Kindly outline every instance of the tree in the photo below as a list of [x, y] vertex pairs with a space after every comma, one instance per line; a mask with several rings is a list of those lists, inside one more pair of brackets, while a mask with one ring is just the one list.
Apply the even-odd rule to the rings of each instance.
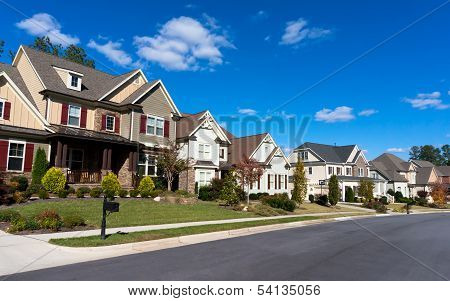
[[41, 37], [36, 37], [32, 45], [31, 43], [30, 47], [43, 52], [51, 54], [56, 56], [60, 56], [63, 48], [61, 44], [53, 44], [50, 39], [49, 37], [45, 36]]
[[181, 147], [174, 142], [170, 141], [167, 148], [166, 147], [158, 157], [157, 162], [157, 168], [161, 171], [163, 176], [167, 181], [167, 187], [168, 191], [172, 191], [172, 185], [174, 178], [182, 172], [189, 169], [191, 164], [191, 158], [181, 159], [180, 156]]
[[410, 159], [414, 160], [418, 160], [420, 156], [420, 147], [418, 146], [412, 146], [410, 149], [409, 153]]
[[247, 204], [249, 204], [249, 197], [250, 185], [258, 180], [262, 175], [263, 171], [259, 163], [255, 159], [244, 157], [237, 165], [235, 170], [238, 175], [241, 185], [246, 188], [246, 192]]
[[450, 145], [446, 144], [441, 147], [441, 151], [443, 159], [443, 165], [445, 165], [450, 166]]
[[41, 148], [38, 148], [35, 156], [32, 168], [32, 184], [41, 184], [41, 181], [47, 170], [48, 164], [45, 151]]
[[4, 51], [4, 46], [5, 42], [2, 40], [0, 40], [0, 58], [3, 53]]
[[345, 202], [354, 202], [355, 194], [352, 188], [353, 187], [346, 187], [345, 194]]
[[227, 173], [227, 174], [224, 179], [222, 188], [220, 192], [220, 199], [227, 202], [225, 203], [228, 205], [237, 204], [239, 201], [239, 196], [237, 192], [239, 188], [235, 174], [232, 172]]
[[435, 204], [440, 208], [445, 208], [446, 204], [446, 195], [447, 189], [445, 184], [439, 183], [437, 183], [432, 186], [431, 194], [430, 192], [430, 194], [433, 200], [434, 204]]
[[359, 190], [359, 195], [363, 197], [365, 202], [371, 201], [374, 198], [373, 193], [375, 185], [374, 185], [373, 181], [369, 180], [362, 180], [360, 181]]
[[74, 45], [70, 45], [65, 49], [64, 54], [64, 58], [77, 63], [93, 68], [95, 68], [95, 63], [93, 60], [87, 59], [87, 55], [84, 49], [80, 47]]
[[[441, 153], [441, 149], [438, 148], [431, 145], [425, 145], [421, 146], [413, 146], [410, 151], [410, 159], [423, 160], [428, 161], [434, 164], [435, 165], [442, 165], [446, 163], [446, 159], [445, 158]], [[445, 148], [446, 151], [449, 148]]]
[[332, 175], [329, 180], [328, 187], [328, 197], [329, 201], [332, 206], [336, 205], [340, 199], [340, 191], [339, 186], [338, 179], [336, 175]]
[[293, 178], [294, 188], [292, 194], [292, 200], [299, 204], [300, 205], [306, 199], [307, 191], [307, 180], [304, 167], [304, 164], [302, 160], [298, 160], [296, 167], [293, 174]]

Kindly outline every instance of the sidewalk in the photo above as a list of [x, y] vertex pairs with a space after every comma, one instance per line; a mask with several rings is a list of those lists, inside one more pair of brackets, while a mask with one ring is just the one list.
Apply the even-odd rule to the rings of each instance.
[[[352, 211], [354, 212], [340, 212], [318, 213], [295, 215], [290, 215], [266, 217], [244, 218], [236, 219], [218, 220], [194, 222], [179, 223], [155, 225], [139, 226], [129, 227], [107, 228], [106, 234], [112, 234], [120, 232], [125, 233], [145, 231], [178, 228], [196, 226], [216, 224], [223, 224], [243, 222], [279, 219], [298, 217], [321, 216], [325, 216], [341, 214], [354, 214], [359, 212]], [[60, 232], [44, 234], [23, 235], [26, 237], [47, 242], [51, 239], [64, 238], [82, 237], [100, 235], [100, 229], [93, 230], [78, 231], [64, 232]], [[369, 211], [373, 212], [375, 211], [371, 210]]]

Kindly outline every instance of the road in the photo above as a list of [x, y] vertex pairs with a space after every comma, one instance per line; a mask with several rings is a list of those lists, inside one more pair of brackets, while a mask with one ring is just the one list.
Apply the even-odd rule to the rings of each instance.
[[9, 276], [6, 280], [282, 280], [450, 280], [450, 213], [437, 213], [435, 214], [407, 215], [351, 220], [276, 231], [151, 252], [28, 272]]

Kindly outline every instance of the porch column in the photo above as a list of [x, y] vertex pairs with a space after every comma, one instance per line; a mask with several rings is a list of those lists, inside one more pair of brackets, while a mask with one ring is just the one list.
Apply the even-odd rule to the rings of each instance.
[[344, 181], [342, 184], [342, 201], [345, 202], [345, 195], [346, 191], [344, 190], [346, 190], [346, 186], [344, 185]]
[[106, 169], [108, 170], [112, 170], [111, 165], [112, 153], [112, 149], [108, 149], [107, 167]]
[[61, 164], [62, 168], [67, 168], [67, 152], [68, 148], [67, 144], [64, 144], [62, 148], [62, 155], [61, 162], [62, 160]]
[[107, 163], [108, 153], [108, 149], [105, 148], [103, 151], [102, 162], [102, 170], [106, 170], [107, 168]]
[[62, 144], [59, 140], [57, 143], [57, 149], [55, 161], [55, 167], [61, 167], [62, 151]]
[[129, 153], [128, 160], [128, 171], [129, 171], [133, 172], [134, 160], [134, 154], [131, 150]]
[[134, 152], [133, 155], [133, 171], [136, 172], [137, 172], [138, 156], [138, 152]]

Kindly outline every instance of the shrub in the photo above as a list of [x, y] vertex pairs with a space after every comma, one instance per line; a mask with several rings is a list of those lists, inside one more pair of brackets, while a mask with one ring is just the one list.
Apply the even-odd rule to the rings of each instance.
[[64, 174], [60, 169], [53, 167], [47, 171], [42, 179], [42, 184], [45, 189], [49, 192], [56, 193], [61, 190], [64, 189], [66, 182], [66, 178]]
[[309, 194], [308, 198], [311, 203], [314, 203], [315, 199], [314, 195], [313, 194]]
[[38, 148], [35, 156], [32, 168], [32, 184], [41, 184], [42, 179], [44, 176], [46, 172], [48, 167], [48, 163], [45, 152], [42, 148]]
[[68, 194], [75, 194], [76, 192], [74, 187], [70, 186], [67, 188]]
[[102, 192], [102, 189], [99, 187], [95, 187], [91, 189], [89, 193], [90, 197], [95, 198], [99, 198]]
[[[225, 180], [223, 179], [213, 178], [211, 181], [210, 185], [211, 187], [211, 197], [214, 201], [215, 200], [220, 198], [220, 195], [225, 183]], [[230, 176], [232, 176], [231, 174]]]
[[64, 227], [71, 228], [71, 229], [77, 226], [84, 226], [86, 225], [85, 220], [84, 218], [78, 215], [74, 214], [72, 215], [68, 215], [63, 217], [63, 223]]
[[423, 190], [419, 191], [418, 190], [417, 195], [421, 198], [426, 198], [428, 196], [428, 192]]
[[16, 204], [18, 204], [26, 202], [26, 200], [23, 194], [23, 192], [17, 191], [15, 191], [12, 196], [13, 200]]
[[[239, 187], [237, 183], [236, 176], [232, 173], [228, 173], [222, 182], [222, 186], [220, 191], [219, 194], [220, 199], [226, 202], [226, 205], [230, 206], [231, 205], [238, 204], [240, 199], [239, 200], [238, 189]], [[256, 196], [259, 200], [259, 196], [257, 193]], [[214, 191], [213, 189], [213, 193], [214, 195]]]
[[327, 206], [328, 204], [328, 196], [326, 195], [322, 195], [320, 196], [319, 196], [317, 200], [317, 204], [324, 206]]
[[36, 215], [36, 220], [40, 228], [44, 229], [48, 229], [53, 231], [57, 231], [62, 225], [62, 221], [61, 218], [56, 211], [52, 210], [43, 210], [37, 217]]
[[246, 193], [241, 187], [237, 187], [236, 192], [239, 201], [242, 202], [246, 201]]
[[141, 196], [141, 197], [146, 198], [150, 197], [150, 193], [154, 190], [155, 186], [151, 177], [149, 176], [145, 176], [140, 181], [138, 189]]
[[345, 202], [354, 202], [355, 195], [353, 189], [350, 187], [346, 187], [345, 194]]
[[163, 177], [154, 177], [153, 180], [155, 187], [155, 189], [165, 191], [163, 190], [167, 190], [167, 180]]
[[102, 181], [101, 186], [106, 197], [109, 198], [114, 198], [115, 194], [116, 196], [121, 188], [121, 187], [117, 177], [114, 173], [110, 172], [105, 176], [103, 177]]
[[272, 216], [285, 215], [289, 213], [285, 211], [285, 210], [277, 208], [273, 208], [269, 206], [261, 204], [258, 204], [254, 206], [250, 206], [248, 209], [248, 211], [260, 216]]
[[415, 203], [419, 206], [427, 207], [428, 206], [428, 202], [426, 198], [422, 197], [418, 197], [416, 198], [415, 199]]
[[399, 191], [398, 191], [396, 192], [395, 192], [394, 196], [395, 202], [399, 202], [399, 200], [403, 198], [403, 194]]
[[41, 189], [38, 193], [38, 197], [41, 199], [47, 199], [49, 198], [49, 194], [47, 190], [42, 189], [42, 191]]
[[17, 190], [21, 192], [26, 191], [26, 190], [28, 186], [28, 179], [24, 176], [15, 176], [10, 179], [10, 181], [12, 186], [16, 187]]
[[79, 187], [76, 191], [76, 197], [79, 198], [84, 198], [85, 194], [90, 193], [91, 189], [88, 187]]
[[68, 194], [69, 194], [68, 190], [60, 190], [58, 193], [58, 197], [61, 198], [67, 198]]
[[387, 195], [388, 194], [392, 196], [395, 196], [395, 191], [392, 189], [388, 189], [387, 191]]
[[128, 190], [124, 189], [120, 189], [118, 193], [119, 197], [124, 198], [126, 198], [128, 195]]
[[387, 207], [382, 202], [374, 200], [370, 201], [363, 204], [363, 207], [376, 210], [377, 213], [386, 213], [387, 211]]
[[381, 201], [384, 205], [388, 205], [388, 200], [386, 196], [382, 196], [380, 199], [380, 203]]
[[206, 186], [202, 186], [199, 188], [198, 197], [199, 199], [203, 201], [213, 201], [214, 199], [214, 194], [211, 186], [209, 185], [204, 185]]
[[3, 210], [0, 210], [0, 222], [10, 222], [20, 217], [21, 216], [19, 212], [11, 209], [7, 209]]
[[[163, 194], [163, 190], [157, 189], [153, 190], [150, 194], [150, 197], [155, 198]], [[192, 195], [188, 193], [189, 194], [185, 196], [190, 196], [188, 197], [192, 196]]]
[[132, 189], [134, 190], [130, 190], [129, 194], [131, 195], [129, 196], [134, 198], [138, 196], [139, 195], [139, 191], [136, 189]]
[[338, 179], [336, 175], [332, 175], [329, 180], [328, 185], [328, 199], [331, 205], [333, 206], [337, 204], [340, 199], [340, 191], [339, 186]]
[[189, 197], [190, 195], [190, 193], [188, 191], [184, 190], [177, 190], [176, 189], [175, 194], [180, 196]]
[[33, 194], [37, 194], [40, 190], [44, 189], [42, 185], [40, 184], [33, 184], [29, 185], [26, 191], [26, 194], [28, 198], [32, 196]]
[[276, 195], [266, 196], [262, 198], [261, 202], [263, 205], [267, 205], [273, 208], [277, 208], [282, 209], [286, 211], [290, 211], [290, 212], [294, 211], [296, 207], [296, 203], [293, 201], [289, 200], [289, 198], [287, 194], [274, 194]]
[[18, 232], [28, 230], [35, 230], [39, 229], [39, 226], [37, 222], [31, 219], [27, 219], [21, 216], [16, 219], [12, 220], [11, 223], [10, 227], [8, 228], [8, 232], [15, 233], [13, 232]]
[[249, 199], [252, 200], [259, 200], [259, 197], [257, 193], [250, 193], [249, 195]]

